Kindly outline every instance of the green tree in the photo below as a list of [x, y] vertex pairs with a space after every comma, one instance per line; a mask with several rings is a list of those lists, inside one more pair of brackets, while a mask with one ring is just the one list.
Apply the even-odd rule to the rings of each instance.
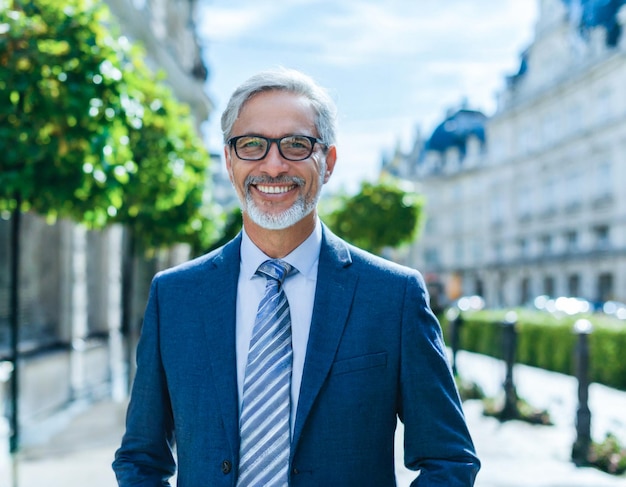
[[[158, 248], [183, 240], [198, 248], [210, 240], [211, 223], [202, 213], [209, 159], [193, 127], [188, 108], [177, 103], [167, 87], [147, 69], [140, 50], [117, 33], [116, 26], [104, 2], [85, 0], [0, 0], [0, 180], [0, 211], [10, 211], [12, 223], [10, 318], [14, 367], [13, 385], [17, 384], [19, 229], [21, 211], [34, 211], [52, 220], [64, 216], [97, 229], [112, 221], [124, 223], [138, 240], [140, 248]], [[13, 414], [14, 452], [17, 444], [16, 405]]]
[[96, 226], [104, 226], [109, 212], [122, 204], [122, 189], [119, 170], [131, 156], [128, 147], [120, 143], [127, 134], [120, 101], [122, 91], [121, 66], [124, 49], [106, 27], [109, 20], [107, 10], [99, 4], [82, 0], [40, 0], [34, 1], [0, 0], [0, 145], [0, 204], [4, 210], [32, 210], [53, 218], [58, 216], [74, 218]]
[[128, 90], [123, 100], [126, 110], [128, 133], [127, 143], [132, 155], [132, 160], [127, 161], [123, 171], [124, 185], [123, 203], [112, 217], [113, 221], [125, 224], [135, 238], [140, 252], [166, 247], [179, 242], [189, 243], [193, 248], [205, 247], [213, 236], [213, 227], [209, 212], [213, 210], [210, 204], [207, 186], [209, 178], [209, 156], [194, 126], [189, 107], [177, 101], [169, 87], [161, 81], [163, 74], [158, 74], [155, 83], [151, 72], [142, 60], [144, 56], [141, 49], [135, 45], [133, 57], [123, 65], [123, 76]]
[[237, 236], [237, 235], [241, 230], [243, 225], [242, 210], [237, 206], [231, 209], [225, 216], [225, 221], [221, 230], [219, 237], [215, 240], [206, 248], [206, 252], [214, 250], [224, 245]]
[[335, 208], [324, 219], [332, 230], [340, 236], [360, 247], [378, 254], [386, 247], [397, 247], [412, 241], [417, 235], [423, 213], [423, 197], [413, 192], [402, 189], [399, 184], [391, 180], [385, 180], [376, 184], [368, 182], [363, 182], [359, 192], [353, 196], [341, 196], [339, 202], [334, 203]]
[[0, 0], [0, 148], [4, 154], [0, 161], [0, 209], [33, 210], [51, 218], [68, 217], [96, 228], [112, 221], [128, 224], [146, 247], [160, 247], [183, 241], [198, 245], [208, 242], [210, 228], [200, 211], [206, 201], [205, 187], [209, 157], [194, 128], [189, 108], [176, 100], [160, 75], [154, 76], [143, 60], [146, 53], [120, 35], [104, 3], [87, 0]]
[[118, 176], [118, 170], [130, 156], [129, 150], [120, 142], [127, 135], [121, 112], [120, 98], [123, 88], [120, 67], [123, 52], [121, 47], [105, 26], [108, 21], [107, 9], [81, 0], [70, 0], [62, 3], [55, 0], [22, 1], [14, 0], [0, 0], [0, 155], [0, 210], [11, 211], [11, 254], [9, 312], [13, 374], [11, 383], [12, 413], [11, 452], [17, 451], [19, 442], [18, 403], [19, 365], [18, 355], [20, 236], [21, 211], [32, 210], [54, 219], [59, 216], [68, 217], [97, 226], [104, 225], [110, 213], [120, 206], [122, 201], [122, 183]]
[[189, 107], [178, 102], [167, 85], [161, 82], [163, 74], [158, 74], [155, 82], [152, 74], [143, 61], [144, 55], [140, 46], [133, 46], [133, 54], [122, 67], [127, 90], [121, 102], [125, 108], [128, 137], [125, 141], [133, 155], [120, 173], [124, 180], [123, 204], [111, 214], [112, 221], [122, 223], [126, 229], [126, 245], [122, 275], [122, 327], [128, 348], [127, 358], [131, 357], [139, 329], [134, 319], [135, 311], [132, 306], [136, 281], [135, 270], [138, 262], [158, 249], [182, 242], [189, 243], [194, 253], [206, 247], [213, 236], [213, 219], [208, 212], [213, 210], [208, 201], [206, 183], [208, 179], [209, 156], [196, 132], [190, 113]]

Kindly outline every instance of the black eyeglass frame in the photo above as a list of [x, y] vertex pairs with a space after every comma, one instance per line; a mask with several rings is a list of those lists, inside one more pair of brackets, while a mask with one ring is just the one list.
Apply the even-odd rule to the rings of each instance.
[[[259, 161], [264, 159], [267, 155], [271, 147], [272, 143], [276, 143], [280, 155], [285, 159], [294, 162], [302, 161], [308, 159], [314, 152], [316, 143], [326, 148], [328, 146], [322, 140], [312, 136], [293, 134], [277, 138], [273, 138], [257, 135], [249, 135], [234, 136], [227, 140], [227, 144], [233, 148], [238, 158], [247, 161]], [[294, 137], [301, 137], [311, 141], [311, 150], [305, 157], [294, 159], [286, 156], [282, 151], [280, 142], [285, 139], [291, 138]], [[241, 139], [248, 137], [252, 137], [265, 140], [267, 143], [266, 149], [262, 156], [257, 158], [241, 157], [237, 150], [236, 142]]]

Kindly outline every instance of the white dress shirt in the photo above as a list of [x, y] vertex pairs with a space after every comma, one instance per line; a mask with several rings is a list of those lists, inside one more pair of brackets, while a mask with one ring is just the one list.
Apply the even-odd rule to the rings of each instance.
[[[283, 284], [290, 308], [292, 332], [293, 363], [291, 385], [291, 428], [293, 432], [308, 340], [312, 316], [322, 235], [321, 223], [318, 219], [315, 229], [305, 241], [282, 260], [293, 266], [299, 272], [292, 272]], [[258, 306], [264, 294], [267, 279], [255, 274], [260, 264], [269, 259], [251, 240], [243, 229], [242, 236], [240, 272], [239, 276], [236, 306], [236, 341], [237, 375], [239, 406], [241, 412], [244, 381], [248, 350]]]

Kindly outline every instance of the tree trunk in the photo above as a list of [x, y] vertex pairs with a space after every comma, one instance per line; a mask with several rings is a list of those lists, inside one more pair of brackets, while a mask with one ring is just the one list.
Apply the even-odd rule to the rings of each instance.
[[20, 264], [20, 247], [19, 242], [21, 226], [21, 197], [18, 193], [16, 197], [16, 206], [12, 212], [11, 221], [11, 251], [9, 309], [9, 316], [11, 335], [11, 360], [13, 368], [11, 383], [11, 430], [10, 449], [11, 453], [17, 453], [19, 446], [19, 344], [19, 292], [20, 282], [19, 278]]
[[126, 361], [127, 365], [128, 391], [130, 391], [133, 375], [133, 364], [134, 350], [136, 338], [136, 331], [133, 323], [134, 317], [133, 310], [135, 271], [135, 262], [136, 242], [135, 233], [132, 228], [127, 226], [124, 233], [124, 240], [122, 260], [122, 308], [121, 327], [126, 346]]

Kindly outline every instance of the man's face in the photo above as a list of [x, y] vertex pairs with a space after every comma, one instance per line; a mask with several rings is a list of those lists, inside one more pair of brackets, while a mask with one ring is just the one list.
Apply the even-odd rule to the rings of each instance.
[[[310, 157], [301, 161], [290, 161], [281, 156], [276, 144], [272, 143], [266, 156], [260, 161], [248, 161], [239, 159], [233, 148], [225, 146], [226, 163], [230, 178], [236, 190], [244, 212], [254, 223], [265, 229], [285, 229], [307, 218], [314, 218], [314, 212], [323, 186], [328, 180], [334, 167], [336, 156], [335, 147], [331, 146], [324, 155], [323, 145], [316, 144]], [[315, 127], [315, 113], [309, 101], [306, 97], [283, 91], [267, 91], [255, 95], [245, 103], [233, 127], [231, 136], [256, 135], [272, 138], [279, 138], [291, 135], [319, 136]]]

